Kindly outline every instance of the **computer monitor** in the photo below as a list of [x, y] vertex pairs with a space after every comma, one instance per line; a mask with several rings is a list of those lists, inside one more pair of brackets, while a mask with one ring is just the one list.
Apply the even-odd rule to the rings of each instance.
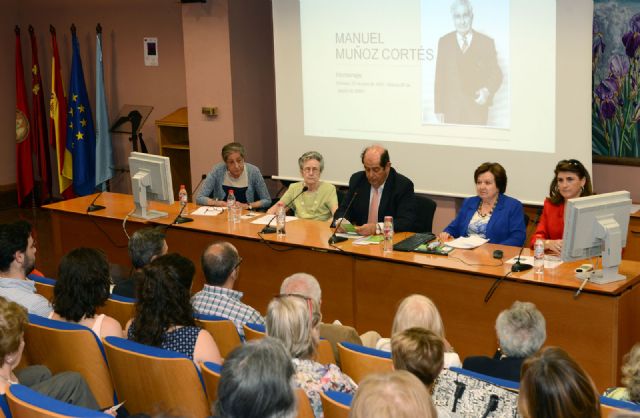
[[172, 182], [170, 167], [170, 161], [168, 157], [137, 152], [131, 152], [129, 159], [129, 165], [131, 177], [132, 190], [135, 206], [135, 210], [130, 216], [145, 219], [153, 219], [161, 217], [168, 216], [167, 212], [148, 209], [148, 202], [152, 200], [170, 204], [174, 202]]
[[622, 248], [626, 246], [627, 231], [629, 223], [631, 203], [630, 194], [627, 190], [567, 200], [565, 211], [565, 220], [561, 258], [565, 261], [573, 261], [602, 255], [602, 269], [594, 271], [591, 275], [590, 280], [595, 283], [602, 284], [627, 279], [622, 275], [618, 274], [618, 268], [621, 261]]

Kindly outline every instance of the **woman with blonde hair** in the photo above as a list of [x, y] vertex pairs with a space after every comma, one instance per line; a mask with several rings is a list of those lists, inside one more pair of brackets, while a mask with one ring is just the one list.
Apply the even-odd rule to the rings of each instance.
[[605, 390], [604, 396], [614, 399], [628, 401], [636, 403], [640, 403], [640, 343], [636, 343], [632, 348], [630, 352], [625, 355], [624, 360], [624, 364], [621, 369], [622, 373], [622, 378], [621, 380], [624, 387], [616, 387]]
[[[402, 300], [397, 310], [395, 315], [391, 332], [391, 337], [410, 328], [418, 327], [431, 331], [443, 340], [445, 346], [444, 365], [445, 368], [454, 367], [461, 367], [462, 364], [458, 355], [453, 348], [445, 338], [444, 325], [438, 309], [431, 299], [425, 296], [417, 294], [413, 294]], [[389, 352], [391, 351], [391, 342], [390, 338], [381, 338], [376, 344], [377, 349]]]
[[323, 365], [314, 360], [319, 340], [319, 327], [321, 316], [318, 303], [312, 299], [298, 294], [284, 294], [275, 297], [268, 305], [265, 321], [267, 335], [280, 340], [291, 355], [295, 371], [294, 379], [297, 386], [303, 389], [309, 398], [316, 418], [323, 418], [323, 414], [320, 396], [320, 392], [330, 390], [351, 393], [355, 392], [357, 386], [350, 377], [345, 374], [334, 364]]
[[393, 372], [368, 375], [362, 382], [355, 396], [351, 407], [350, 418], [412, 418], [416, 417], [427, 418], [436, 418], [437, 414], [428, 391], [418, 378], [403, 369]]

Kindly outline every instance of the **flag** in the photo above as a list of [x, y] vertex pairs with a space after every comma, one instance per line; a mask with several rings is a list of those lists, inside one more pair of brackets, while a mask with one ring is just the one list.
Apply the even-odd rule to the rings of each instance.
[[34, 185], [34, 181], [32, 161], [32, 137], [26, 92], [24, 78], [24, 71], [22, 59], [21, 48], [20, 28], [16, 25], [15, 29], [16, 39], [16, 128], [16, 143], [17, 191], [18, 205], [22, 206], [29, 194], [33, 191]]
[[50, 31], [52, 39], [52, 68], [51, 77], [52, 81], [50, 105], [50, 119], [51, 145], [55, 146], [58, 167], [57, 171], [60, 194], [67, 199], [74, 197], [72, 187], [72, 158], [70, 153], [66, 151], [67, 102], [61, 75], [61, 68], [55, 28], [50, 25]]
[[32, 137], [35, 153], [37, 157], [37, 166], [41, 181], [39, 197], [41, 203], [50, 199], [52, 191], [51, 173], [48, 138], [46, 125], [47, 121], [45, 110], [41, 76], [38, 56], [36, 39], [33, 27], [30, 24], [29, 31], [31, 43], [32, 59], [32, 65], [31, 69], [32, 77]]
[[111, 138], [109, 130], [109, 119], [105, 94], [102, 51], [101, 28], [98, 23], [96, 38], [96, 131], [95, 135], [96, 145], [96, 171], [95, 175], [96, 187], [100, 186], [100, 190], [106, 190], [106, 181], [112, 178], [114, 174], [114, 169], [113, 154]]
[[73, 179], [73, 188], [76, 195], [83, 196], [95, 192], [95, 167], [96, 149], [94, 125], [83, 72], [78, 39], [76, 35], [75, 25], [72, 25], [72, 61], [68, 100], [66, 148], [72, 155]]

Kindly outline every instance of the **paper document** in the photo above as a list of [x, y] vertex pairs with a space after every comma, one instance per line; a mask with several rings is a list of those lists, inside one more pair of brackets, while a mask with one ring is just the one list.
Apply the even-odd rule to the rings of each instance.
[[381, 235], [370, 235], [372, 236], [367, 236], [361, 237], [357, 239], [353, 242], [353, 245], [365, 245], [378, 244], [384, 240], [384, 237]]
[[[275, 227], [275, 219], [272, 223], [272, 219], [277, 215], [266, 215], [252, 221], [251, 223], [253, 224], [262, 225], [267, 225], [270, 221]], [[298, 218], [294, 216], [286, 216], [286, 223], [297, 220]]]
[[476, 235], [473, 235], [468, 237], [460, 237], [451, 241], [446, 242], [446, 246], [447, 245], [454, 248], [463, 249], [471, 249], [476, 248], [483, 244], [487, 243], [489, 240]]
[[632, 214], [636, 212], [640, 211], [640, 204], [632, 204], [631, 206], [630, 213]]
[[203, 206], [191, 212], [191, 215], [210, 216], [216, 216], [222, 213], [223, 209], [218, 207], [215, 207]]

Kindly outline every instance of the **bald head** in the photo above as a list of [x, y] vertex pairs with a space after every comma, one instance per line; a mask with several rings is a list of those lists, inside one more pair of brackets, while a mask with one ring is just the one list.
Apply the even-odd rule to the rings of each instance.
[[236, 248], [231, 244], [227, 242], [215, 242], [208, 246], [204, 251], [201, 260], [202, 267], [207, 284], [215, 286], [222, 286], [226, 284], [232, 284], [237, 275], [237, 267], [239, 266], [240, 258]]
[[376, 189], [385, 183], [390, 171], [391, 164], [388, 150], [379, 145], [373, 145], [364, 149], [361, 155], [361, 159], [363, 164], [366, 176], [370, 184]]
[[281, 294], [298, 294], [312, 299], [320, 305], [321, 301], [321, 289], [319, 283], [315, 277], [306, 273], [295, 273], [284, 280], [281, 286], [280, 291]]

